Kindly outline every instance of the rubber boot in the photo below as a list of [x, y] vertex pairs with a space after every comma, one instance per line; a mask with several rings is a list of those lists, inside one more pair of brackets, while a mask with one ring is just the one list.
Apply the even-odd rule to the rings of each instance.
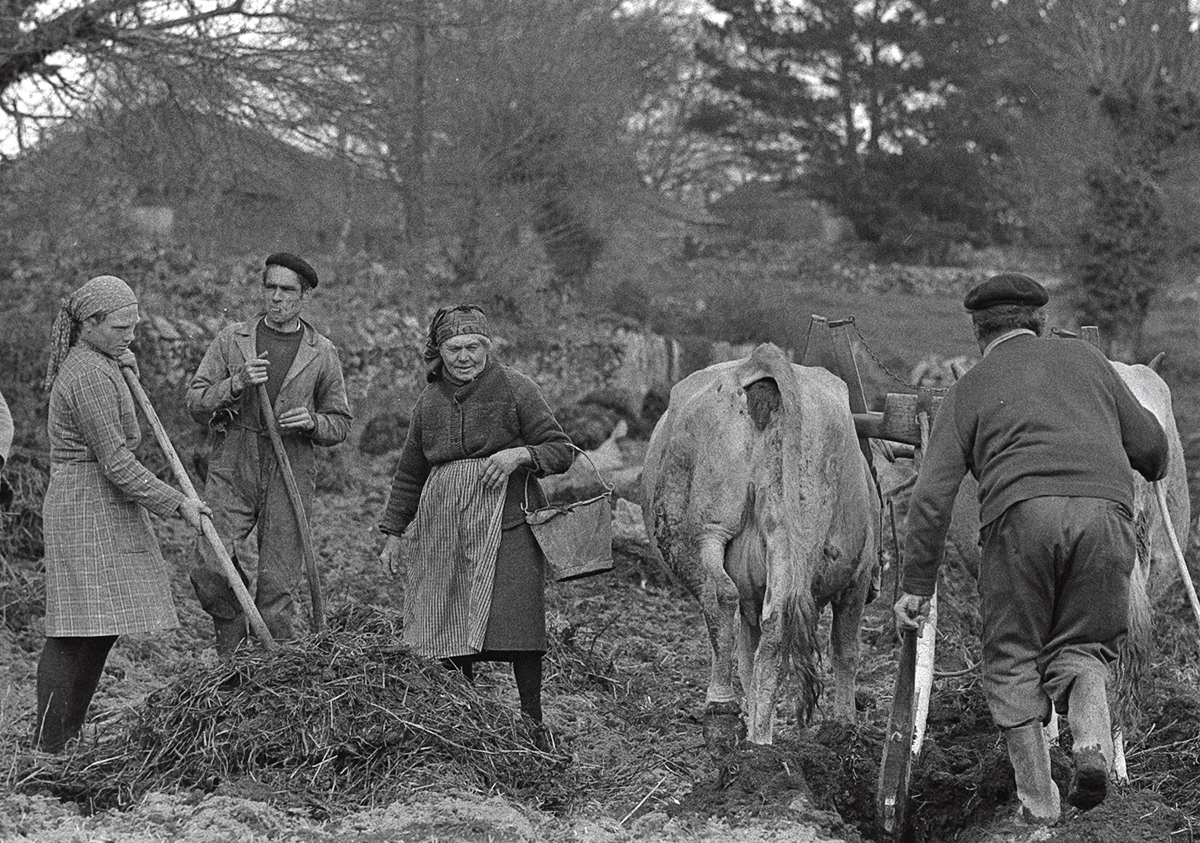
[[1041, 824], [1052, 824], [1059, 819], [1061, 809], [1059, 791], [1052, 778], [1049, 748], [1041, 723], [1035, 720], [1018, 727], [1005, 730], [1005, 735], [1008, 754], [1013, 767], [1021, 815], [1026, 822]]
[[213, 618], [215, 634], [215, 645], [219, 658], [223, 661], [231, 660], [237, 648], [247, 638], [247, 629], [245, 617], [232, 620]]
[[1107, 795], [1108, 775], [1114, 753], [1111, 722], [1107, 698], [1105, 676], [1093, 674], [1079, 674], [1073, 682], [1068, 699], [1068, 720], [1073, 738], [1074, 771], [1067, 797], [1069, 803], [1082, 810], [1087, 810], [1101, 803]]

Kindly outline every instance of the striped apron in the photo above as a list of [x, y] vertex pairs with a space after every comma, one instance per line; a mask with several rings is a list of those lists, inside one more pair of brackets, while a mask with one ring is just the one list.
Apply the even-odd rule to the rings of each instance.
[[439, 658], [479, 653], [482, 649], [491, 607], [506, 485], [488, 489], [482, 482], [484, 459], [466, 459], [434, 466], [423, 488], [415, 518], [405, 537], [411, 536], [407, 557], [404, 611], [404, 642], [416, 655]]

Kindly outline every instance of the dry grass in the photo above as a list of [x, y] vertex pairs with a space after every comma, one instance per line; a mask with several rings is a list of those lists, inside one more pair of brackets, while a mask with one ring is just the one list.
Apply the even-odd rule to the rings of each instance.
[[[400, 645], [400, 621], [396, 613], [352, 608], [334, 618], [327, 632], [269, 655], [255, 649], [238, 655], [230, 665], [199, 666], [179, 676], [98, 730], [97, 740], [59, 758], [26, 753], [26, 763], [10, 770], [8, 784], [17, 791], [46, 791], [94, 809], [128, 806], [148, 790], [213, 790], [221, 783], [248, 777], [270, 792], [274, 802], [306, 806], [320, 816], [343, 809], [383, 805], [418, 789], [466, 787], [518, 796], [535, 790], [543, 800], [569, 802], [575, 785], [563, 754], [536, 748], [536, 725], [477, 693], [458, 673], [413, 656]], [[564, 644], [558, 648], [559, 669], [585, 675], [597, 671], [583, 655]]]
[[[576, 754], [571, 758], [549, 732], [550, 747], [538, 749], [536, 726], [489, 692], [486, 675], [472, 687], [460, 674], [409, 654], [401, 644], [400, 614], [377, 608], [350, 607], [330, 618], [329, 631], [270, 654], [257, 650], [240, 651], [230, 665], [195, 665], [137, 702], [111, 711], [95, 726], [93, 739], [58, 757], [27, 751], [11, 730], [4, 730], [14, 762], [0, 773], [0, 782], [16, 793], [48, 793], [92, 811], [133, 806], [145, 792], [209, 792], [230, 787], [319, 818], [388, 804], [419, 791], [498, 793], [558, 814], [584, 803], [626, 806], [627, 813], [671, 796], [694, 772], [692, 764], [663, 752], [614, 735], [614, 728], [631, 735], [695, 702], [689, 689], [666, 690], [666, 697], [651, 698], [636, 675], [617, 679], [614, 659], [621, 647], [601, 641], [601, 634], [562, 624], [554, 631], [546, 662], [546, 691], [551, 701], [587, 700], [593, 723], [563, 725], [576, 734]], [[590, 732], [598, 744], [588, 745], [579, 732]]]

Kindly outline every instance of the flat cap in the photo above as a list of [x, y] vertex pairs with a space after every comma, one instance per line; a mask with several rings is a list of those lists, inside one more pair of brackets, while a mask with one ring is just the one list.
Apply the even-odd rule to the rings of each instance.
[[301, 277], [308, 288], [317, 288], [319, 280], [317, 273], [311, 265], [297, 255], [286, 252], [277, 252], [267, 257], [265, 261], [266, 268], [273, 265], [281, 266], [291, 270]]
[[1025, 275], [1017, 273], [1003, 273], [991, 277], [971, 289], [964, 298], [964, 306], [969, 311], [976, 311], [999, 305], [1025, 305], [1037, 307], [1045, 306], [1050, 297], [1042, 285]]

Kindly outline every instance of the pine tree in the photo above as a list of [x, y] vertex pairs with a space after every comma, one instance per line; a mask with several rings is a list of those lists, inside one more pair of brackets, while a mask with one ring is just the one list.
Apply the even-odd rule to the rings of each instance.
[[1002, 102], [1010, 83], [1002, 72], [1003, 39], [998, 37], [1002, 16], [987, 0], [814, 0], [785, 4], [746, 0], [712, 0], [722, 19], [710, 24], [697, 56], [711, 69], [710, 82], [724, 99], [694, 119], [693, 126], [739, 144], [759, 174], [784, 182], [803, 181], [815, 195], [827, 199], [850, 218], [860, 236], [897, 254], [935, 256], [954, 241], [985, 241], [998, 236], [996, 163], [1006, 150]]

